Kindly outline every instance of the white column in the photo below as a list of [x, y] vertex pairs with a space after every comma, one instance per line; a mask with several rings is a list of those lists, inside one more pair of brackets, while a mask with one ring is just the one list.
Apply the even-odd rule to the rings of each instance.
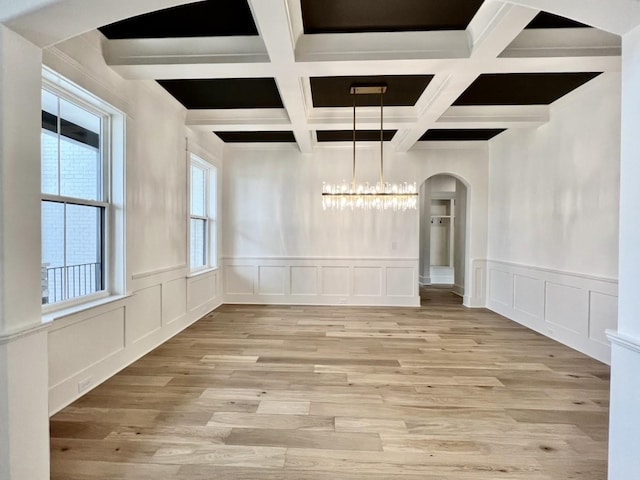
[[44, 480], [49, 478], [48, 382], [47, 335], [41, 324], [40, 245], [40, 124], [41, 50], [7, 28], [0, 25], [0, 478], [4, 480]]
[[622, 133], [620, 205], [619, 284], [619, 312], [617, 332], [610, 332], [612, 348], [611, 405], [609, 451], [609, 479], [628, 480], [637, 479], [640, 474], [640, 296], [640, 191], [640, 139], [638, 133], [640, 123], [640, 26], [632, 31], [623, 36], [622, 101]]

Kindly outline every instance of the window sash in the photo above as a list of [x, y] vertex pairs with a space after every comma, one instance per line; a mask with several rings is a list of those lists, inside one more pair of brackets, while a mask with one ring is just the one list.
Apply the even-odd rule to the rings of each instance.
[[[192, 271], [194, 271], [205, 268], [209, 265], [209, 250], [208, 246], [209, 242], [209, 222], [207, 218], [190, 216], [190, 267]], [[193, 227], [200, 224], [200, 229], [195, 228]]]
[[[42, 206], [47, 203], [61, 205], [63, 218], [61, 224], [62, 244], [57, 247], [62, 252], [63, 260], [61, 265], [49, 266], [43, 262], [42, 269], [42, 277], [43, 289], [42, 302], [43, 306], [72, 302], [82, 298], [106, 292], [105, 251], [108, 210], [107, 206], [86, 205], [75, 202], [71, 203], [46, 200], [41, 201]], [[74, 220], [69, 221], [70, 213], [68, 207], [86, 207], [96, 210], [97, 218], [95, 223], [89, 218], [89, 228], [95, 227], [95, 242], [89, 247], [95, 247], [95, 262], [69, 262], [70, 224]], [[82, 232], [70, 239], [75, 241], [77, 246], [83, 234]]]

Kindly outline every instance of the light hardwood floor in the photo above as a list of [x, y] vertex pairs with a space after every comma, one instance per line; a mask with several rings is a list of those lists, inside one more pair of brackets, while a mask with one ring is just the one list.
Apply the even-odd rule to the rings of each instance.
[[51, 471], [54, 480], [134, 479], [232, 480], [388, 480], [539, 480], [606, 479], [609, 367], [488, 311], [462, 308], [456, 296], [441, 289], [424, 290], [423, 308], [370, 308], [223, 306], [51, 418]]

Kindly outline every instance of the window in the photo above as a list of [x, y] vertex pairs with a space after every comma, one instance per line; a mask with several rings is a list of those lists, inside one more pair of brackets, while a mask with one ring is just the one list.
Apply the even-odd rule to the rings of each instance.
[[216, 221], [215, 214], [216, 210], [217, 180], [217, 172], [215, 167], [196, 156], [191, 154], [190, 169], [190, 267], [192, 272], [215, 266], [217, 257], [216, 250]]
[[[76, 303], [107, 294], [115, 281], [114, 270], [122, 270], [113, 260], [115, 248], [112, 244], [117, 223], [112, 211], [110, 150], [113, 145], [110, 133], [114, 118], [111, 112], [101, 108], [105, 104], [96, 99], [93, 104], [91, 95], [49, 71], [45, 71], [44, 86], [42, 94], [41, 164], [42, 294], [42, 306]], [[123, 135], [118, 149], [122, 151]], [[121, 187], [117, 196], [122, 198]], [[123, 124], [123, 115], [118, 122]], [[70, 86], [68, 90], [60, 85]], [[118, 216], [122, 216], [120, 207]]]

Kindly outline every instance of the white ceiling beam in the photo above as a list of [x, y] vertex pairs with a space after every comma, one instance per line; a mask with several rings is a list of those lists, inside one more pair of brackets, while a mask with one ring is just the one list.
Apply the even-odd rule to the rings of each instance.
[[621, 56], [621, 38], [616, 35], [592, 28], [566, 28], [564, 29], [535, 29], [523, 30], [502, 53], [500, 57], [553, 57], [608, 56]]
[[482, 70], [483, 73], [526, 73], [581, 72], [617, 72], [621, 71], [621, 56], [585, 57], [560, 57], [504, 58], [499, 58], [485, 64]]
[[270, 108], [266, 109], [207, 109], [191, 110], [187, 111], [186, 121], [186, 125], [192, 127], [205, 127], [209, 130], [226, 131], [276, 130], [282, 131], [292, 129], [291, 123], [285, 110], [283, 109]]
[[[406, 75], [445, 74], [457, 71], [470, 69], [487, 73], [567, 72], [602, 71], [621, 71], [621, 57], [609, 55], [566, 57], [557, 52], [558, 56], [548, 57], [539, 56], [529, 57], [513, 57], [509, 56], [483, 60], [471, 59], [445, 59], [425, 61], [405, 60], [355, 62], [327, 62], [297, 63], [291, 66], [291, 72], [300, 78], [317, 76], [350, 75], [378, 75], [383, 74]], [[253, 78], [276, 77], [279, 72], [271, 63], [180, 63], [172, 61], [164, 64], [133, 64], [111, 65], [112, 69], [127, 79], [222, 78]]]
[[324, 34], [302, 35], [298, 40], [295, 53], [297, 62], [329, 62], [399, 60], [421, 60], [459, 58], [469, 57], [469, 48], [466, 34], [462, 31], [433, 31], [431, 32], [399, 32]]
[[173, 63], [146, 65], [142, 64], [128, 65], [112, 65], [111, 68], [125, 79], [133, 80], [152, 79], [156, 80], [167, 79], [187, 79], [236, 78], [268, 78], [273, 77], [273, 66], [269, 63], [228, 63], [224, 64], [198, 63]]
[[429, 84], [416, 105], [418, 112], [418, 120], [411, 128], [397, 133], [393, 140], [393, 143], [398, 151], [405, 152], [412, 148], [419, 139], [425, 132], [451, 105], [470, 84], [477, 78], [478, 74], [474, 69], [460, 74], [437, 75]]
[[269, 63], [269, 57], [263, 42], [259, 36], [231, 36], [227, 37], [166, 38], [145, 39], [105, 40], [103, 44], [103, 56], [109, 66], [134, 65], [198, 64], [243, 63]]
[[515, 128], [536, 127], [549, 121], [549, 105], [539, 105], [519, 106], [452, 106], [437, 120], [433, 126], [439, 128]]
[[468, 26], [467, 31], [471, 48], [471, 58], [495, 58], [508, 46], [537, 14], [538, 10], [520, 6], [508, 4], [498, 0], [485, 0], [480, 8]]
[[627, 33], [640, 23], [640, 2], [635, 0], [517, 0], [505, 0], [506, 2], [545, 11], [581, 22], [594, 27], [620, 35]]
[[305, 126], [307, 114], [303, 89], [300, 77], [296, 74], [294, 49], [295, 45], [295, 38], [290, 21], [289, 7], [286, 0], [250, 0], [250, 6], [259, 32], [263, 40], [274, 69], [274, 75], [283, 104], [293, 128], [293, 132], [301, 152], [310, 154], [313, 148], [311, 133]]

